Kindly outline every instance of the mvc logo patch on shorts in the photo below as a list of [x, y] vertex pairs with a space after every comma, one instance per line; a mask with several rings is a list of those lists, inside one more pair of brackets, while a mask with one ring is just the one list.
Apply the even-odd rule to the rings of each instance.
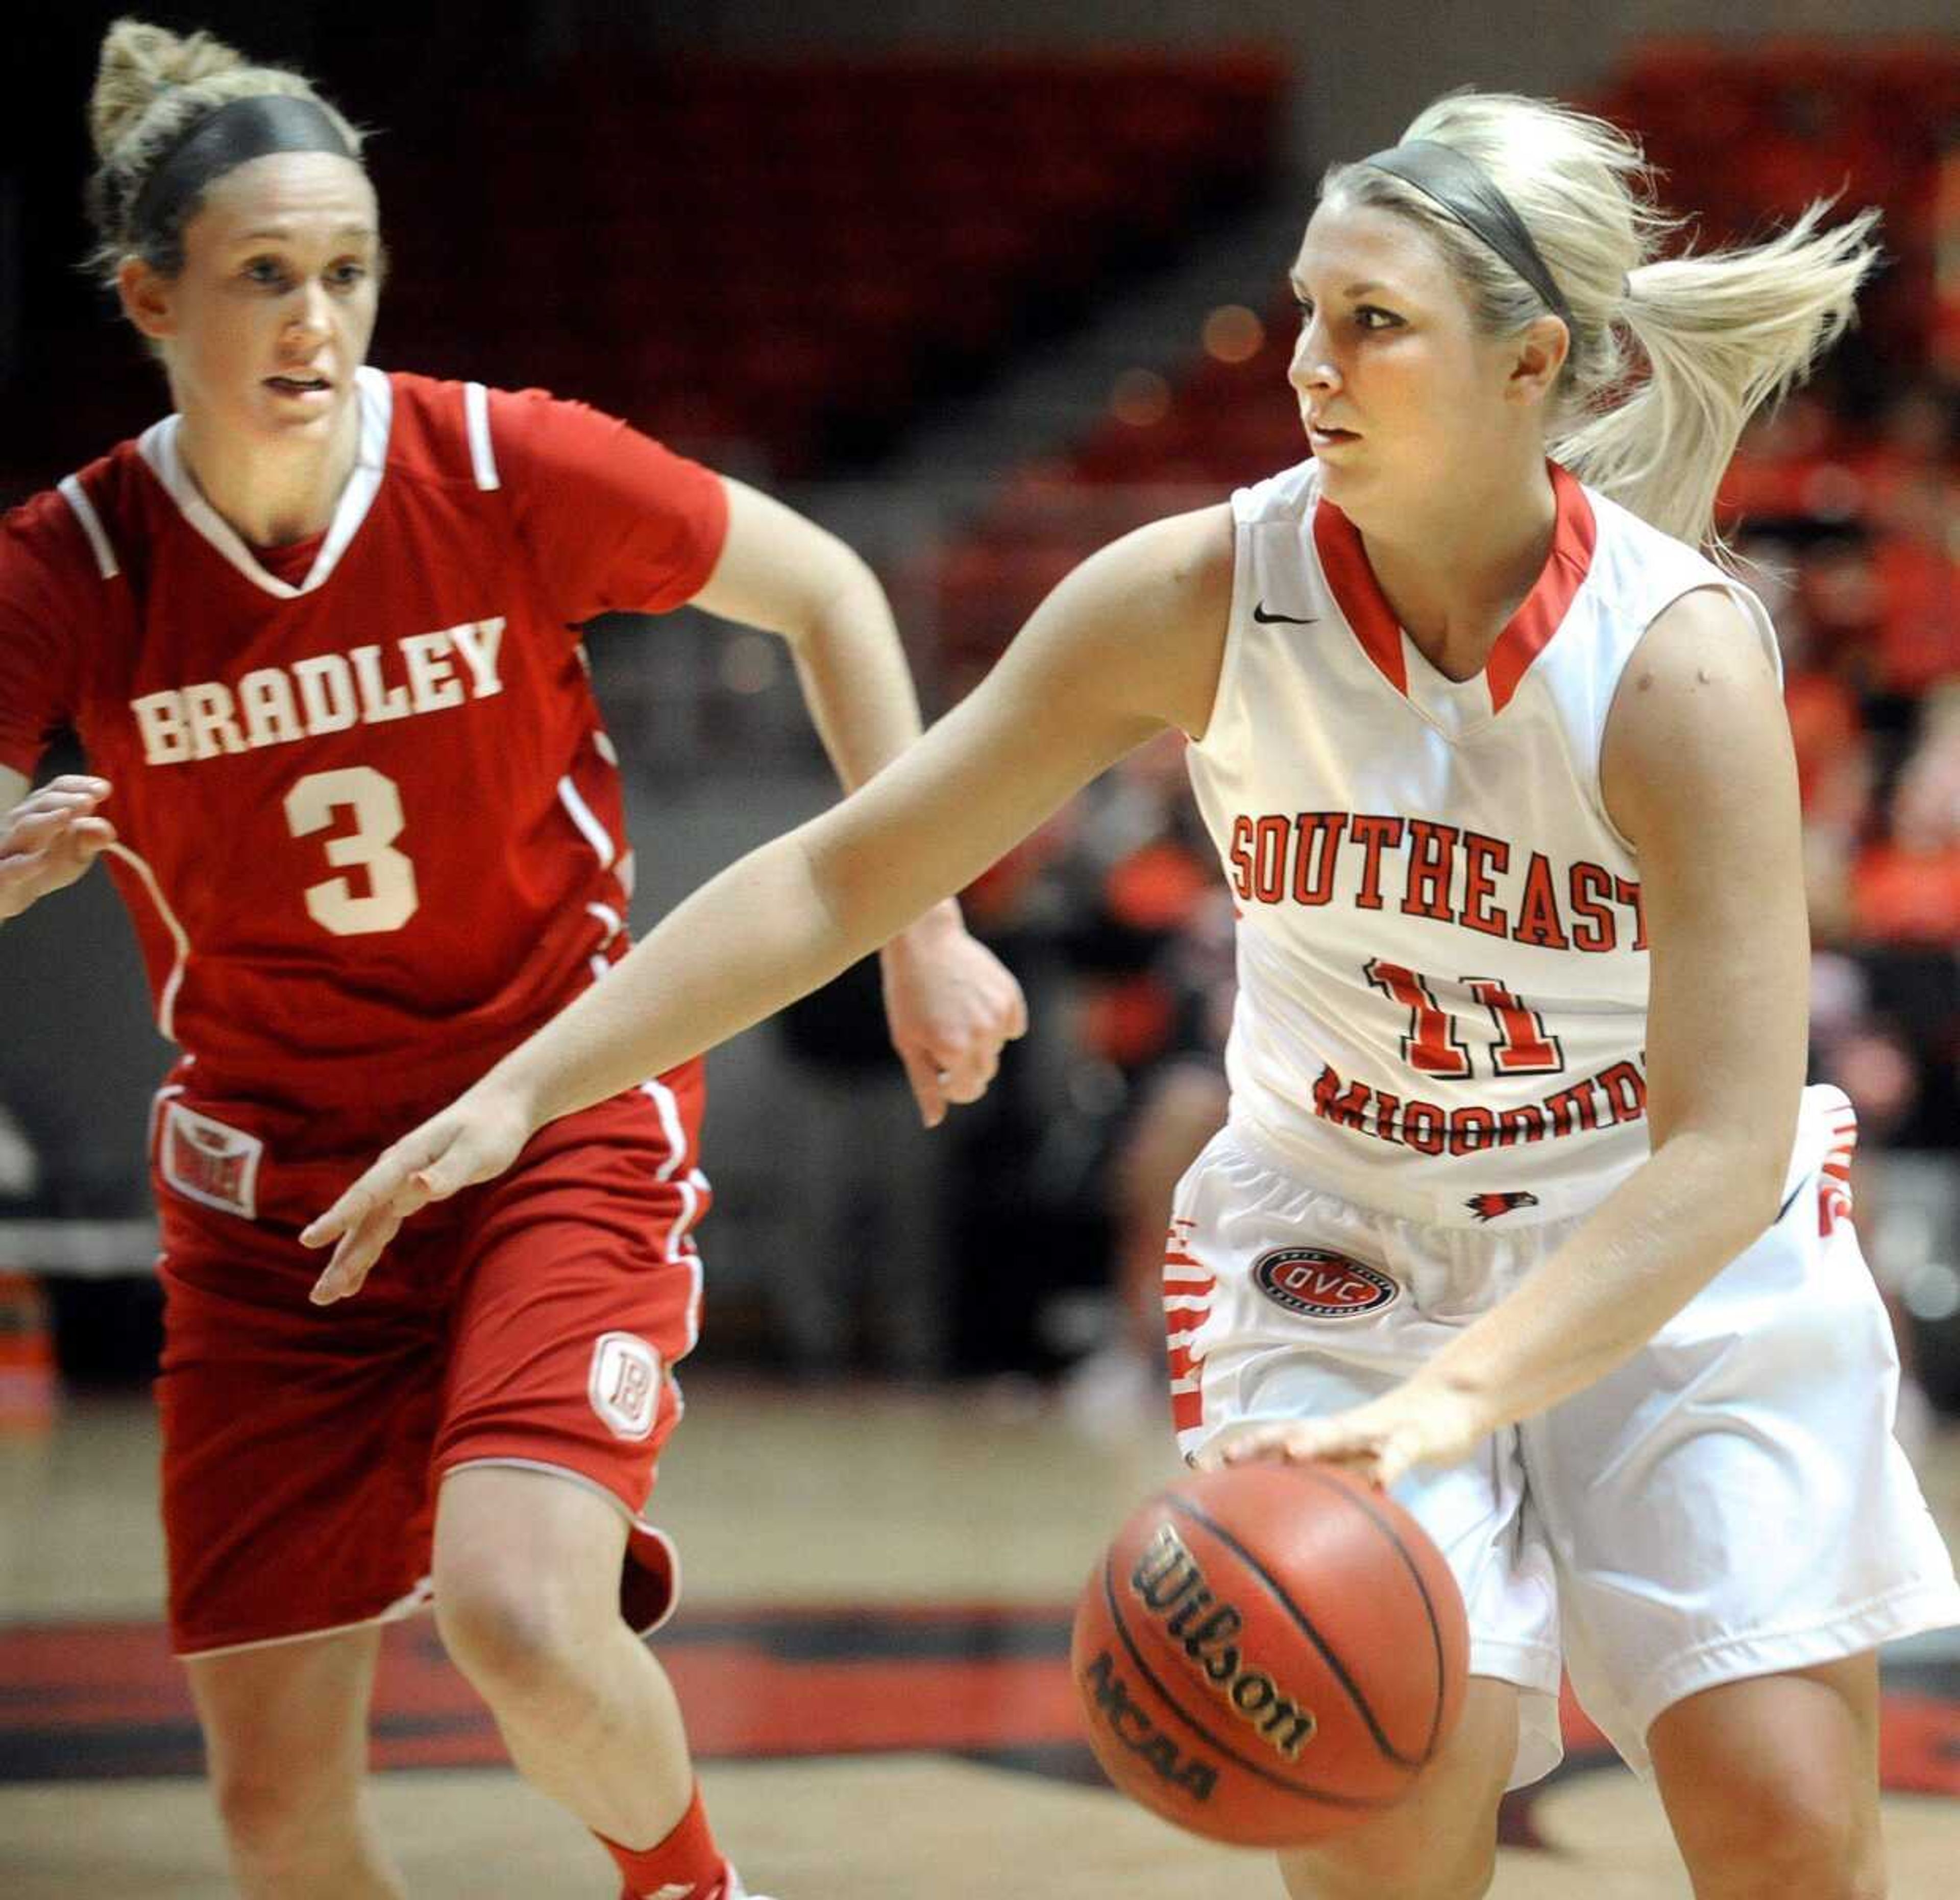
[[1297, 1316], [1316, 1319], [1344, 1319], [1376, 1311], [1392, 1303], [1401, 1291], [1398, 1284], [1383, 1271], [1330, 1249], [1305, 1246], [1270, 1250], [1258, 1257], [1252, 1266], [1252, 1278], [1260, 1291], [1280, 1307]]
[[621, 1331], [602, 1334], [594, 1345], [588, 1391], [594, 1411], [617, 1437], [630, 1440], [644, 1440], [651, 1435], [657, 1418], [662, 1370], [659, 1355], [639, 1336]]

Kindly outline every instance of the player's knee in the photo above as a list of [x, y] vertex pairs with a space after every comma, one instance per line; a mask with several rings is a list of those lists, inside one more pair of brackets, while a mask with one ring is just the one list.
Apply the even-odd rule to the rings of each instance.
[[1885, 1885], [1882, 1858], [1858, 1823], [1857, 1807], [1849, 1790], [1814, 1786], [1795, 1780], [1784, 1784], [1726, 1791], [1720, 1807], [1706, 1818], [1698, 1840], [1683, 1841], [1699, 1883], [1739, 1900], [1885, 1900]]
[[213, 1765], [212, 1787], [222, 1826], [234, 1857], [262, 1873], [270, 1875], [310, 1862], [322, 1841], [343, 1827], [354, 1827], [357, 1790], [339, 1777], [310, 1777], [291, 1763], [261, 1755]]
[[494, 1571], [439, 1579], [437, 1596], [438, 1626], [452, 1660], [500, 1714], [514, 1706], [537, 1710], [568, 1699], [575, 1702], [581, 1633], [561, 1596], [548, 1588], [533, 1588], [530, 1579]]

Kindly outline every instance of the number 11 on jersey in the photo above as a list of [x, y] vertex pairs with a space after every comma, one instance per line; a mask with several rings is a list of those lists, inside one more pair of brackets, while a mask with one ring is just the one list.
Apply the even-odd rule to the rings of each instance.
[[[1449, 1078], [1466, 1078], [1475, 1072], [1475, 1061], [1459, 1022], [1439, 1001], [1431, 979], [1401, 966], [1375, 958], [1364, 967], [1369, 984], [1410, 1012], [1410, 1027], [1401, 1042], [1403, 1058], [1411, 1068], [1422, 1074]], [[1558, 1039], [1548, 1033], [1542, 1017], [1495, 979], [1463, 976], [1449, 987], [1487, 1010], [1497, 1034], [1488, 1042], [1491, 1070], [1499, 1077], [1561, 1072], [1565, 1065]]]

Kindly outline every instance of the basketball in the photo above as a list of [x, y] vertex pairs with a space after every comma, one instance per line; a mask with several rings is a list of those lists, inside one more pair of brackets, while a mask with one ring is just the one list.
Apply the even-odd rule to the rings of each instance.
[[1249, 1464], [1185, 1478], [1147, 1501], [1120, 1529], [1083, 1589], [1074, 1620], [1071, 1665], [1094, 1754], [1118, 1789], [1161, 1816], [1198, 1835], [1244, 1846], [1303, 1845], [1362, 1822], [1402, 1797], [1449, 1736], [1460, 1713], [1467, 1677], [1468, 1630], [1460, 1592], [1441, 1555], [1410, 1515], [1379, 1491], [1332, 1466]]

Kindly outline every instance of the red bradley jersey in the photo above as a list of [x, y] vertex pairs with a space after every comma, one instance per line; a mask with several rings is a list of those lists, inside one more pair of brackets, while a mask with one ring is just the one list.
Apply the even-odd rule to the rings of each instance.
[[606, 609], [670, 609], [698, 591], [721, 552], [727, 503], [719, 478], [591, 410], [547, 397], [362, 370], [358, 462], [326, 535], [299, 548], [254, 553], [205, 501], [182, 463], [173, 416], [14, 512], [0, 530], [0, 762], [31, 775], [50, 737], [71, 727], [115, 792], [105, 808], [120, 837], [110, 865], [136, 924], [162, 1029], [194, 1058], [197, 1093], [324, 1111], [438, 1100], [468, 1083], [622, 954], [632, 876], [619, 778], [573, 625]]

